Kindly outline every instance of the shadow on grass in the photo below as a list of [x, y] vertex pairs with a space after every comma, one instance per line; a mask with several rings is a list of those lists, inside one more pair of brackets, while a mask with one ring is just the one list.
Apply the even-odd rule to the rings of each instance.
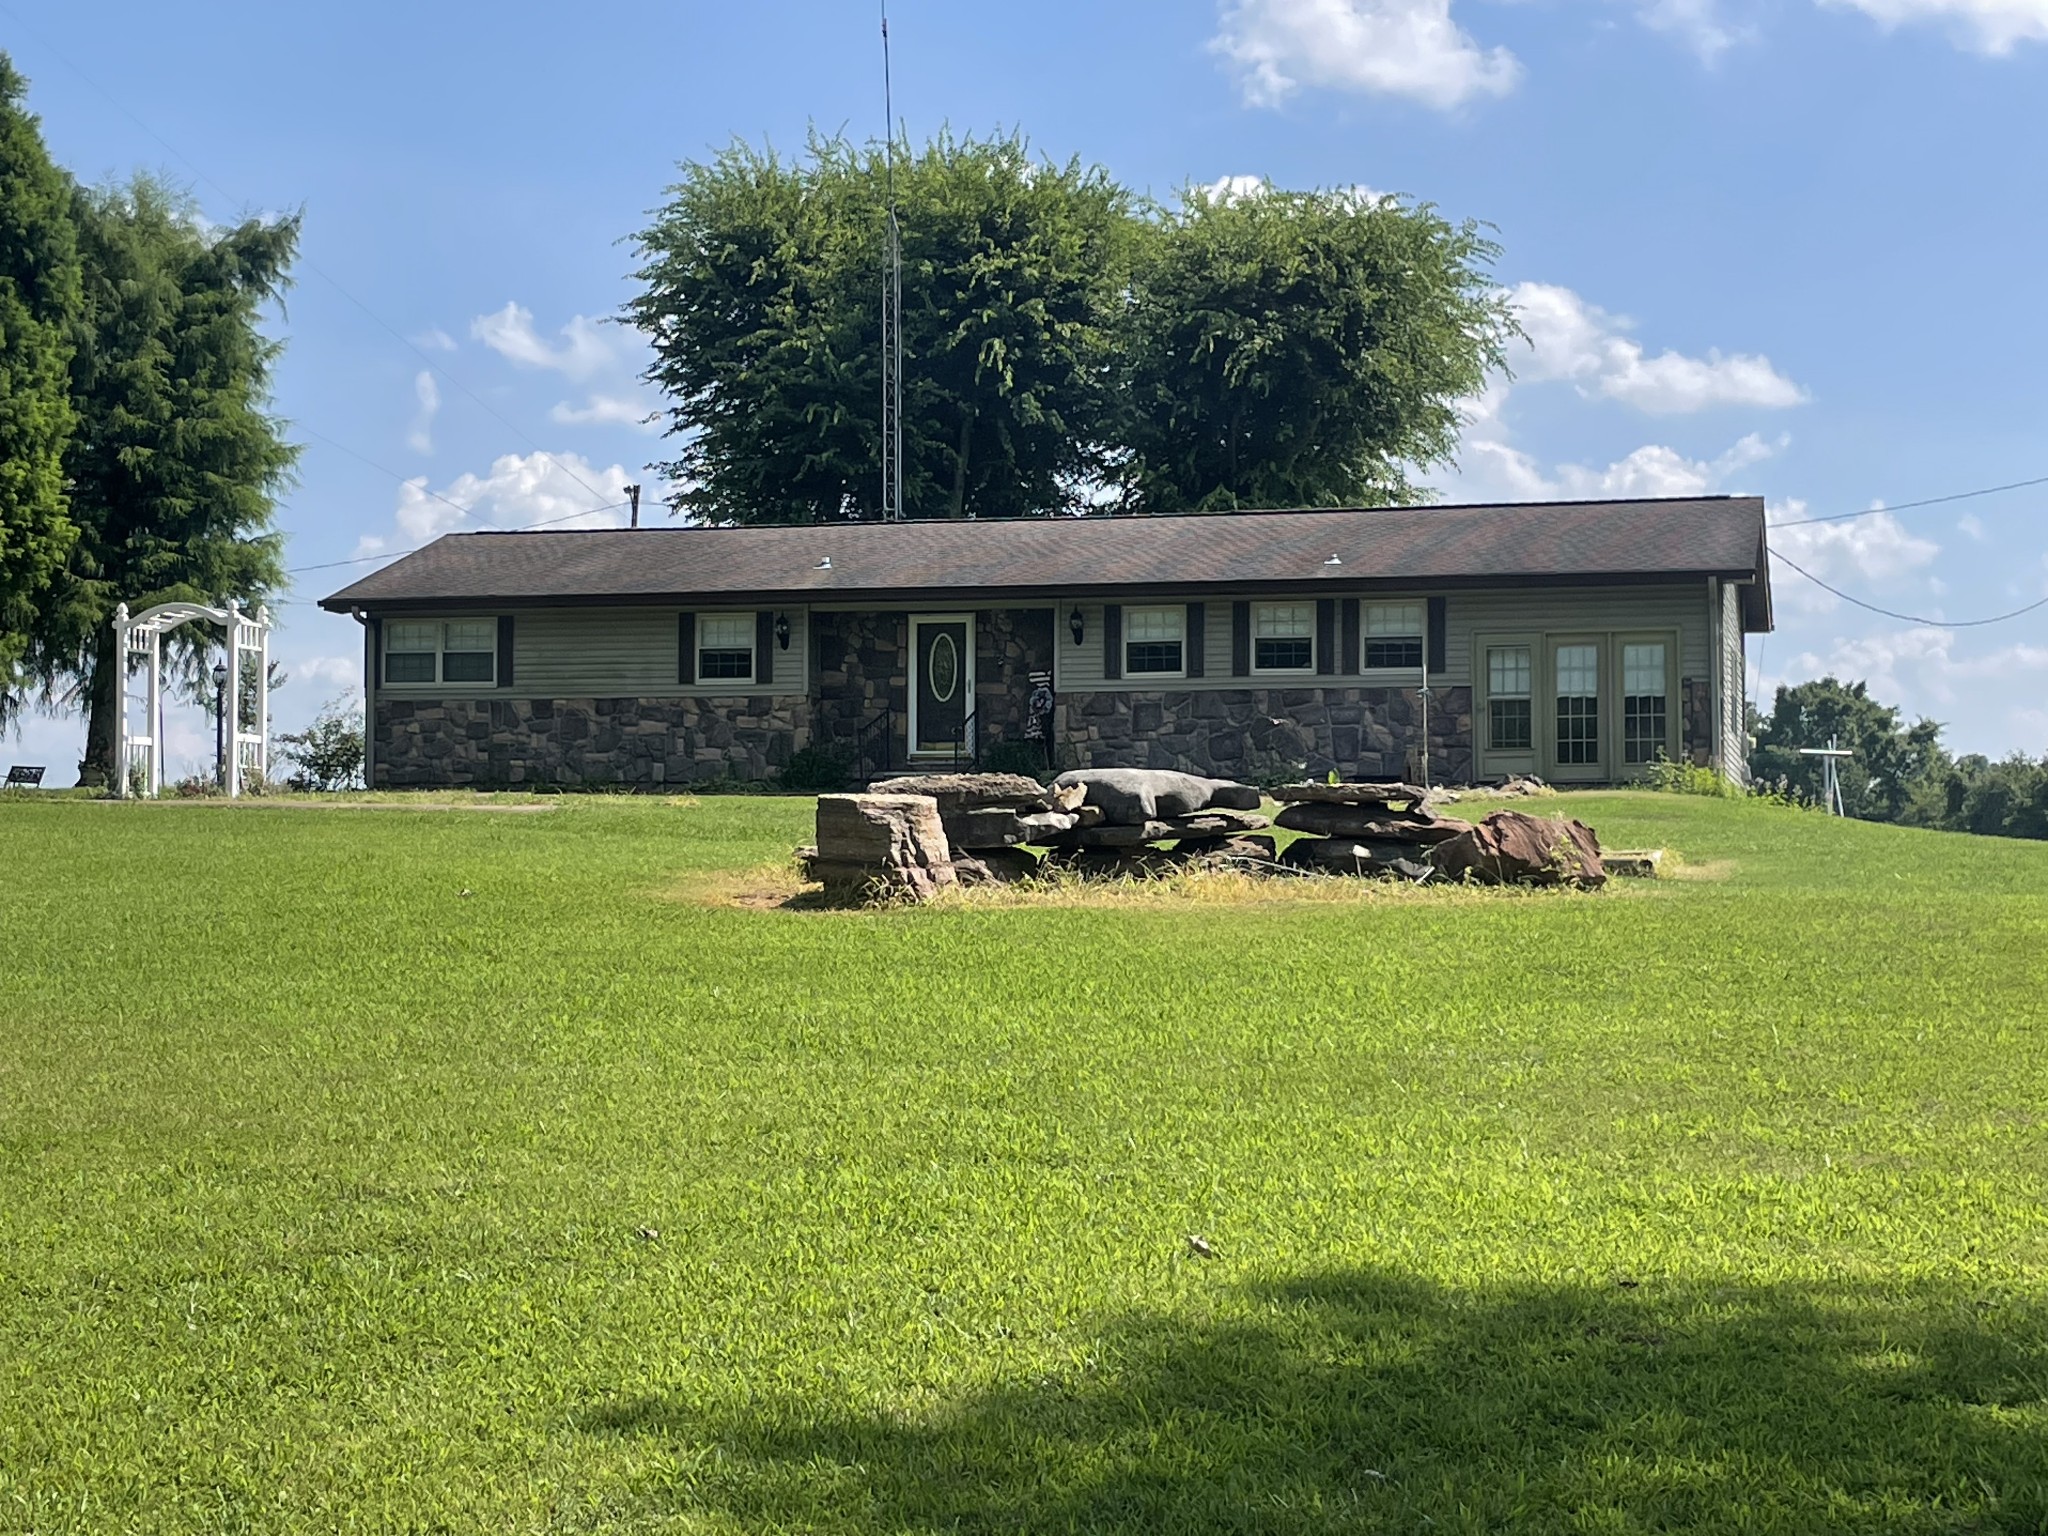
[[840, 1531], [1317, 1532], [1346, 1530], [2019, 1532], [2048, 1530], [2048, 1307], [2039, 1300], [1926, 1285], [1879, 1289], [1648, 1283], [1457, 1291], [1384, 1274], [1353, 1272], [1225, 1298], [1242, 1320], [1198, 1326], [1150, 1317], [1110, 1326], [1084, 1368], [986, 1390], [935, 1412], [848, 1414], [826, 1400], [771, 1396], [736, 1414], [652, 1397], [588, 1412], [585, 1431], [662, 1441], [664, 1472], [639, 1490], [654, 1517], [721, 1514], [745, 1528]]

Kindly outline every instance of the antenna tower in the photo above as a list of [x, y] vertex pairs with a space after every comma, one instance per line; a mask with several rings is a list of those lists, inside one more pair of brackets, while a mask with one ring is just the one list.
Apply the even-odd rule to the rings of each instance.
[[882, 487], [881, 516], [884, 521], [900, 520], [904, 516], [903, 497], [902, 426], [901, 246], [894, 187], [895, 127], [886, 0], [881, 8], [887, 138], [885, 145], [885, 185], [887, 208], [885, 264], [882, 299]]

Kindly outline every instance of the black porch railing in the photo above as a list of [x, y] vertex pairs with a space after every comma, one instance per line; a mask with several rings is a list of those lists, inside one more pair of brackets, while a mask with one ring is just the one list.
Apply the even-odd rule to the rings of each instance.
[[854, 745], [854, 771], [856, 782], [862, 786], [886, 775], [893, 765], [893, 710], [886, 704], [875, 717], [856, 726]]
[[961, 722], [955, 734], [952, 753], [952, 766], [957, 769], [964, 765], [970, 768], [978, 768], [980, 758], [978, 728], [978, 710], [968, 713]]

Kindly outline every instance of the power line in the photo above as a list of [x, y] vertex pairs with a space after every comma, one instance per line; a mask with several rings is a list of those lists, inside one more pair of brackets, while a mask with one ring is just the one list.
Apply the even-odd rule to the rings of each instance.
[[[386, 552], [288, 569], [284, 574], [293, 575], [399, 558], [416, 552], [429, 546], [421, 545], [409, 549]], [[621, 501], [601, 507], [573, 512], [565, 515], [511, 528], [482, 528], [468, 531], [514, 533], [534, 530], [624, 507], [629, 503]], [[459, 507], [456, 503], [448, 502], [466, 515], [469, 509]]]
[[1887, 513], [1945, 504], [2048, 484], [2048, 475], [2009, 483], [1853, 512], [1773, 522], [1767, 525], [1774, 528], [1802, 526], [1851, 520]]
[[[592, 486], [554, 454], [540, 447], [539, 443], [368, 306], [312, 258], [301, 253], [301, 262], [394, 338], [539, 455], [554, 463], [561, 471], [596, 498], [606, 494]], [[0, 0], [0, 10], [132, 123], [188, 168], [198, 179], [230, 203], [247, 206], [226, 189], [37, 31], [27, 25], [5, 0]]]
[[1919, 616], [1893, 611], [1865, 601], [1835, 587], [1811, 573], [1781, 552], [1773, 552], [1773, 557], [1827, 592], [1857, 607], [1898, 621], [1941, 628], [1974, 628], [2002, 623], [2048, 606], [2048, 596], [2009, 612], [1989, 617], [1969, 620], [1952, 620]]

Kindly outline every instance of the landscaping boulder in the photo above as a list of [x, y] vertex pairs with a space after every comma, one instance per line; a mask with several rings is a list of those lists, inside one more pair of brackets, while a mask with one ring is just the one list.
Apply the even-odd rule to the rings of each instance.
[[1124, 823], [1111, 820], [1095, 825], [1080, 825], [1044, 840], [1051, 846], [1086, 848], [1134, 847], [1157, 842], [1199, 842], [1215, 841], [1266, 828], [1270, 824], [1264, 816], [1244, 811], [1216, 809], [1183, 816]]
[[822, 795], [818, 799], [816, 855], [810, 862], [810, 873], [833, 895], [906, 895], [918, 900], [929, 900], [938, 890], [956, 883], [951, 851], [936, 801], [932, 796], [870, 793]]
[[1415, 786], [1397, 783], [1350, 782], [1337, 783], [1306, 782], [1282, 787], [1271, 792], [1274, 799], [1284, 803], [1316, 803], [1357, 806], [1421, 805], [1431, 792]]
[[1261, 802], [1260, 792], [1254, 787], [1166, 770], [1128, 769], [1086, 769], [1067, 772], [1054, 779], [1054, 790], [1080, 786], [1086, 790], [1086, 803], [1102, 807], [1106, 822], [1130, 825], [1162, 818], [1184, 816], [1210, 808], [1256, 811]]
[[1429, 858], [1441, 876], [1454, 879], [1468, 878], [1485, 884], [1573, 885], [1591, 889], [1604, 884], [1606, 877], [1596, 836], [1584, 823], [1563, 818], [1542, 818], [1503, 809], [1490, 814], [1470, 830], [1431, 849]]
[[1074, 813], [1062, 811], [1026, 811], [1003, 807], [989, 806], [949, 813], [942, 811], [942, 819], [950, 845], [957, 851], [1005, 848], [1027, 843], [1043, 843], [1052, 837], [1076, 828], [1079, 819]]
[[1033, 877], [1040, 873], [1040, 859], [1019, 847], [981, 849], [972, 852], [954, 851], [952, 862], [958, 881], [964, 885], [1009, 884]]
[[1428, 845], [1449, 840], [1471, 829], [1471, 823], [1442, 817], [1427, 809], [1394, 810], [1388, 807], [1316, 802], [1299, 802], [1286, 805], [1275, 819], [1279, 827], [1329, 837], [1358, 838]]
[[939, 773], [904, 776], [878, 782], [871, 787], [873, 793], [889, 795], [924, 795], [936, 799], [941, 815], [950, 817], [962, 811], [991, 807], [1039, 810], [1055, 808], [1047, 789], [1028, 776], [1013, 774]]

